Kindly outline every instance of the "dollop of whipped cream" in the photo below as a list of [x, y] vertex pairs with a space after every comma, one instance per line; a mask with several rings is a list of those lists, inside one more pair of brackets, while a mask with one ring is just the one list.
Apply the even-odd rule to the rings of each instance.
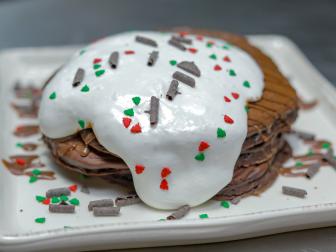
[[[184, 35], [183, 38], [191, 39], [191, 44], [180, 41], [176, 47], [167, 41], [180, 34], [142, 31], [136, 31], [114, 35], [98, 41], [77, 52], [70, 60], [55, 76], [44, 90], [39, 113], [40, 126], [43, 133], [50, 138], [59, 138], [73, 134], [84, 128], [92, 127], [97, 139], [106, 149], [122, 158], [130, 168], [137, 194], [147, 204], [158, 209], [175, 209], [183, 205], [196, 206], [210, 199], [231, 181], [235, 164], [241, 151], [242, 145], [247, 134], [247, 118], [246, 105], [247, 101], [256, 101], [261, 97], [264, 85], [262, 72], [254, 59], [241, 49], [222, 40], [196, 35]], [[166, 96], [176, 70], [194, 79], [195, 83], [194, 87], [180, 81], [176, 95], [171, 101]], [[159, 99], [158, 120], [154, 125], [150, 123], [150, 102], [152, 95]], [[182, 62], [193, 62], [201, 72], [199, 77], [182, 69], [177, 65]], [[71, 85], [78, 68], [84, 69], [84, 78], [78, 86]], [[117, 51], [119, 56], [117, 67], [113, 69], [109, 63], [110, 54]], [[147, 65], [150, 54], [154, 51], [158, 51], [158, 58], [152, 66]], [[156, 45], [136, 41], [137, 35], [155, 41]], [[185, 50], [178, 48], [182, 44]]]

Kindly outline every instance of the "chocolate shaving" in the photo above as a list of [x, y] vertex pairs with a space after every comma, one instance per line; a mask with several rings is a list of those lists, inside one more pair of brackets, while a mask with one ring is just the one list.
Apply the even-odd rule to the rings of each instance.
[[173, 36], [172, 39], [178, 41], [178, 42], [190, 45], [192, 44], [192, 40], [188, 38], [183, 37]]
[[119, 215], [120, 211], [120, 207], [94, 207], [93, 210], [93, 214], [98, 217], [101, 216], [115, 216]]
[[84, 69], [80, 68], [78, 68], [78, 70], [76, 72], [75, 76], [73, 80], [72, 86], [75, 87], [79, 86], [81, 83], [83, 81], [85, 72]]
[[156, 41], [153, 40], [149, 38], [141, 36], [136, 36], [135, 39], [135, 41], [149, 46], [156, 47], [158, 46]]
[[88, 206], [88, 210], [91, 211], [95, 208], [108, 207], [113, 207], [114, 205], [114, 201], [111, 199], [102, 199], [100, 200], [90, 201]]
[[178, 67], [184, 70], [189, 73], [193, 74], [195, 76], [200, 77], [201, 75], [201, 73], [199, 69], [194, 62], [183, 61], [179, 63], [178, 62], [177, 67]]
[[189, 86], [194, 88], [195, 86], [195, 80], [191, 77], [188, 76], [181, 72], [177, 71], [175, 73], [174, 71], [173, 78]]
[[283, 186], [282, 189], [283, 194], [297, 197], [302, 198], [303, 198], [307, 195], [307, 191], [303, 189], [296, 188], [287, 186]]
[[304, 140], [310, 141], [311, 140], [315, 140], [315, 135], [311, 133], [301, 131], [293, 130], [292, 132], [295, 134], [300, 138]]
[[173, 220], [180, 219], [186, 215], [190, 210], [190, 206], [189, 205], [185, 205], [179, 208], [165, 219], [169, 220]]
[[306, 177], [310, 179], [314, 177], [319, 170], [321, 166], [321, 164], [319, 163], [314, 163], [310, 165], [307, 170], [305, 176], [306, 174]]
[[187, 50], [186, 49], [186, 48], [183, 44], [176, 40], [172, 38], [172, 40], [171, 38], [168, 42], [169, 45], [175, 46], [174, 47], [183, 51]]
[[25, 143], [22, 145], [22, 149], [24, 149], [26, 151], [33, 151], [37, 149], [38, 145], [33, 143]]
[[46, 193], [46, 197], [49, 198], [55, 197], [59, 197], [63, 195], [65, 196], [69, 196], [71, 193], [71, 192], [68, 188], [64, 187], [62, 188], [49, 189]]
[[118, 65], [119, 59], [119, 53], [115, 51], [116, 52], [112, 52], [108, 60], [109, 63], [112, 69], [116, 69]]
[[150, 102], [150, 112], [149, 110], [150, 116], [150, 124], [153, 125], [157, 124], [158, 120], [159, 106], [159, 99], [157, 97], [153, 96], [152, 95]]
[[57, 205], [53, 204], [50, 204], [49, 207], [49, 212], [54, 213], [74, 213], [75, 211], [75, 206], [73, 205], [65, 205], [61, 204]]
[[170, 84], [169, 88], [166, 94], [166, 98], [169, 100], [173, 100], [175, 96], [179, 93], [178, 90], [178, 83], [179, 85], [178, 81], [174, 80], [172, 80]]
[[136, 195], [126, 195], [128, 196], [124, 196], [116, 198], [115, 202], [116, 206], [120, 207], [125, 206], [126, 206], [139, 203], [141, 202], [141, 199]]
[[12, 107], [17, 113], [20, 118], [36, 118], [38, 113], [38, 103], [35, 98], [33, 100], [30, 105], [18, 105], [14, 103], [11, 104]]
[[39, 133], [40, 131], [39, 126], [37, 125], [24, 125], [17, 127], [14, 132], [14, 135], [18, 137], [28, 137]]
[[153, 66], [156, 62], [158, 58], [159, 52], [157, 51], [153, 51], [152, 53], [151, 51], [147, 64], [149, 66]]

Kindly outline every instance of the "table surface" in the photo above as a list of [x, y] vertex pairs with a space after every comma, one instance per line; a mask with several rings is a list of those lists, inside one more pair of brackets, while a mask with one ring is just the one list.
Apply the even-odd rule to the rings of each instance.
[[[232, 1], [218, 0], [108, 0], [58, 0], [6, 1], [0, 0], [0, 49], [16, 47], [62, 45], [87, 43], [103, 36], [127, 30], [137, 30], [156, 29], [164, 27], [188, 26], [224, 30], [244, 34], [281, 34], [287, 36], [295, 42], [318, 69], [335, 85], [336, 81], [336, 0], [308, 0], [304, 1], [294, 0], [289, 1], [279, 0], [258, 0], [248, 1], [236, 0]], [[160, 248], [161, 252], [170, 251], [225, 251], [275, 252], [280, 251], [285, 252], [298, 251], [307, 252], [336, 251], [336, 227], [301, 231], [244, 240], [211, 244]], [[146, 248], [128, 251], [155, 251], [159, 248]]]

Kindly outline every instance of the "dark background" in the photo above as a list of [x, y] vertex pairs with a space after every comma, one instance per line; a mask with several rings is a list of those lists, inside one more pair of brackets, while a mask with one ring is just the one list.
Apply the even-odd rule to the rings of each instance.
[[[44, 0], [0, 1], [0, 49], [15, 47], [59, 45], [87, 43], [103, 36], [126, 30], [147, 29], [157, 29], [162, 27], [187, 26], [225, 30], [243, 34], [281, 34], [289, 37], [299, 46], [313, 63], [331, 82], [336, 83], [336, 0], [304, 1], [294, 0], [290, 1], [282, 0], [249, 0], [244, 1], [232, 0], [112, 0], [81, 0]], [[212, 251], [287, 252], [295, 251], [308, 252], [336, 251], [336, 228], [325, 228], [270, 236], [266, 237], [217, 244], [166, 248], [159, 251], [181, 251], [190, 252], [207, 250]], [[142, 249], [136, 251], [155, 251], [159, 249]]]

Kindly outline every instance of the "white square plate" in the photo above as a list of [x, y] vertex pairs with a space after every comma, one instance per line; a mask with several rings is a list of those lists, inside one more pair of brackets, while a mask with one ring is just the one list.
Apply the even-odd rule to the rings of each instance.
[[[4, 167], [0, 167], [0, 251], [26, 251], [53, 250], [60, 251], [65, 249], [88, 250], [99, 249], [173, 245], [211, 242], [232, 240], [294, 230], [334, 225], [336, 221], [336, 197], [335, 190], [336, 172], [330, 167], [325, 167], [312, 179], [279, 177], [272, 187], [259, 197], [250, 197], [241, 201], [238, 205], [231, 205], [229, 209], [221, 207], [219, 202], [212, 201], [193, 209], [183, 220], [171, 221], [159, 221], [171, 212], [155, 210], [140, 204], [122, 208], [121, 217], [108, 217], [96, 218], [86, 209], [89, 200], [119, 196], [124, 193], [120, 187], [111, 185], [95, 179], [82, 179], [77, 175], [60, 169], [50, 162], [46, 148], [41, 144], [37, 152], [48, 169], [55, 169], [57, 179], [53, 181], [40, 180], [30, 185], [26, 176], [13, 176]], [[285, 75], [289, 77], [300, 95], [306, 99], [318, 99], [319, 103], [317, 107], [309, 111], [300, 112], [299, 118], [295, 124], [295, 128], [315, 133], [319, 138], [331, 140], [335, 145], [336, 141], [336, 131], [334, 126], [336, 122], [336, 92], [328, 81], [320, 75], [291, 41], [282, 36], [250, 36], [250, 41], [273, 58]], [[15, 138], [12, 133], [16, 126], [27, 123], [37, 123], [31, 119], [19, 119], [10, 106], [11, 102], [15, 100], [13, 86], [15, 81], [41, 83], [79, 47], [40, 48], [12, 49], [0, 53], [0, 119], [2, 127], [0, 134], [0, 153], [1, 159], [20, 152], [15, 143], [22, 141], [38, 141], [39, 136], [26, 139]], [[76, 208], [76, 214], [71, 215], [59, 214], [49, 214], [47, 206], [37, 202], [35, 196], [44, 194], [47, 189], [75, 184], [81, 185], [85, 183], [89, 186], [91, 193], [87, 195], [79, 191], [71, 195], [80, 200], [80, 206]], [[304, 199], [286, 196], [281, 193], [282, 185], [304, 188], [308, 191], [308, 196]], [[36, 217], [46, 217], [45, 224], [34, 223]], [[198, 218], [201, 213], [207, 213], [210, 218], [204, 219]]]

